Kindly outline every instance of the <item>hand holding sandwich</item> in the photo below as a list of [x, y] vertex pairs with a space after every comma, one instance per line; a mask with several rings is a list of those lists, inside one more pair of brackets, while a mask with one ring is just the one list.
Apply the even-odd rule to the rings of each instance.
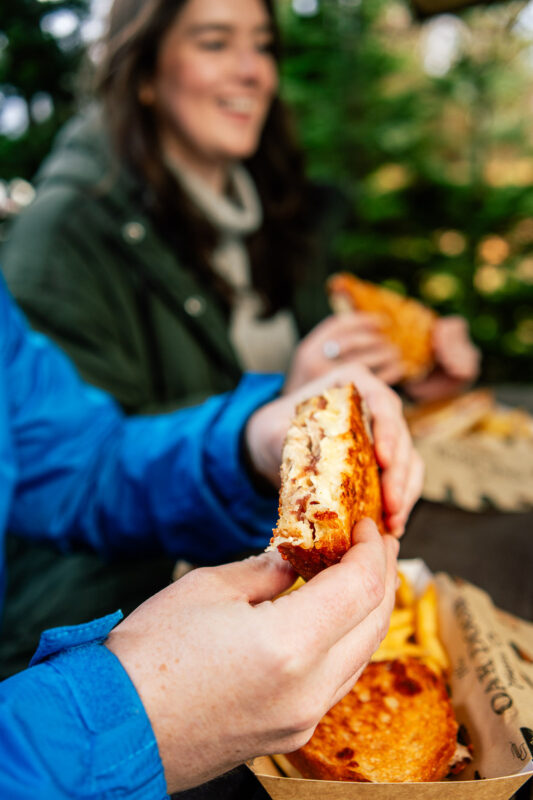
[[327, 283], [327, 291], [334, 316], [326, 318], [303, 339], [296, 352], [286, 381], [290, 388], [296, 388], [304, 382], [327, 372], [333, 360], [336, 364], [346, 364], [356, 361], [363, 364], [384, 381], [392, 385], [399, 383], [413, 399], [425, 401], [441, 399], [461, 392], [477, 378], [479, 373], [480, 353], [471, 341], [466, 320], [459, 316], [442, 317], [413, 298], [402, 295], [376, 284], [358, 279], [352, 273], [338, 273], [331, 276]]
[[139, 693], [154, 730], [163, 764], [169, 793], [201, 783], [256, 755], [292, 751], [307, 742], [323, 714], [349, 691], [387, 630], [395, 596], [397, 543], [391, 536], [381, 536], [373, 523], [366, 519], [354, 528], [353, 545], [340, 562], [322, 572], [294, 593], [272, 600], [294, 580], [293, 570], [274, 552], [233, 564], [195, 570], [139, 607], [110, 634], [106, 645], [119, 659]]
[[338, 368], [297, 390], [259, 409], [249, 420], [246, 431], [246, 442], [253, 466], [261, 475], [275, 485], [279, 485], [279, 468], [283, 443], [296, 406], [299, 402], [323, 391], [329, 387], [353, 383], [365, 402], [370, 414], [376, 457], [381, 470], [381, 484], [386, 527], [397, 536], [402, 534], [410, 510], [420, 495], [423, 478], [423, 464], [413, 446], [403, 414], [401, 402], [397, 394], [360, 364], [349, 364]]
[[464, 318], [457, 316], [450, 316], [437, 319], [433, 332], [432, 341], [436, 364], [432, 372], [422, 380], [414, 381], [405, 384], [405, 388], [412, 399], [422, 402], [428, 402], [455, 395], [463, 391], [478, 378], [480, 367], [480, 352], [471, 341], [467, 324]]
[[400, 351], [382, 335], [377, 315], [359, 311], [351, 311], [343, 314], [329, 316], [317, 325], [300, 343], [296, 349], [286, 381], [287, 391], [291, 391], [329, 372], [334, 366], [347, 365], [357, 363], [369, 368], [378, 378], [391, 385], [398, 383], [404, 376], [404, 369], [401, 359]]

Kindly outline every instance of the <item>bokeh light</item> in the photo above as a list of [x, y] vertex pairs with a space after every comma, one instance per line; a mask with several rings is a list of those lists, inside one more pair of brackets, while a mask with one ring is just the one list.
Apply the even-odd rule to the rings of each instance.
[[518, 262], [515, 268], [515, 274], [518, 279], [524, 283], [533, 284], [533, 256], [529, 256], [524, 258]]
[[485, 264], [478, 268], [474, 275], [474, 286], [483, 294], [492, 294], [501, 290], [506, 286], [508, 276], [506, 271], [500, 267], [493, 264]]
[[467, 243], [467, 239], [464, 234], [456, 230], [445, 230], [447, 231], [437, 232], [435, 236], [437, 249], [443, 254], [450, 257], [461, 255], [465, 250]]
[[43, 123], [51, 117], [54, 111], [54, 104], [51, 95], [46, 92], [37, 92], [32, 98], [30, 104], [30, 111], [32, 119], [37, 123]]
[[520, 221], [515, 225], [510, 234], [512, 241], [519, 245], [529, 244], [533, 242], [533, 219], [531, 216]]
[[376, 193], [388, 193], [402, 190], [412, 183], [412, 174], [408, 168], [400, 164], [393, 163], [389, 163], [382, 166], [368, 177], [368, 183], [371, 189]]
[[479, 242], [478, 249], [478, 255], [480, 259], [489, 264], [498, 265], [507, 259], [510, 253], [510, 244], [503, 238], [495, 235], [486, 237]]
[[27, 181], [20, 178], [11, 180], [8, 186], [9, 195], [12, 201], [20, 208], [27, 206], [32, 202], [35, 196], [35, 190], [32, 185], [32, 184]]
[[455, 276], [449, 273], [436, 273], [424, 279], [421, 284], [421, 292], [427, 300], [434, 302], [442, 302], [452, 298], [459, 292], [459, 281]]
[[11, 95], [6, 95], [0, 92], [0, 134], [10, 139], [17, 139], [25, 133], [29, 124], [29, 113], [28, 106], [25, 99], [21, 96], [15, 94]]
[[80, 20], [77, 14], [73, 11], [69, 9], [59, 9], [44, 16], [41, 21], [41, 29], [45, 32], [50, 34], [57, 39], [64, 39], [73, 35], [79, 27]]
[[318, 0], [292, 0], [292, 7], [295, 13], [300, 16], [308, 17], [313, 16], [317, 14], [319, 10], [319, 5]]
[[530, 317], [523, 320], [519, 323], [516, 329], [515, 334], [517, 339], [521, 342], [527, 345], [533, 345], [533, 317]]

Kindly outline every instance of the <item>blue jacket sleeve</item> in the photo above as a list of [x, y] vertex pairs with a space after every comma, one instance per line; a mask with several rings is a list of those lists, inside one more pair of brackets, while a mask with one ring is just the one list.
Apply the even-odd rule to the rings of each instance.
[[122, 796], [131, 800], [163, 800], [167, 795], [163, 769], [152, 728], [135, 688], [117, 658], [101, 643], [122, 615], [118, 613], [85, 625], [55, 629], [44, 633], [32, 667], [0, 684], [0, 797], [21, 800], [33, 797], [42, 800], [116, 800]]
[[29, 537], [46, 537], [65, 547], [82, 542], [104, 554], [164, 549], [172, 555], [213, 562], [249, 547], [263, 547], [268, 541], [276, 512], [276, 498], [259, 495], [253, 490], [241, 460], [242, 431], [252, 411], [278, 394], [282, 376], [248, 374], [234, 392], [212, 398], [201, 406], [158, 417], [125, 418], [110, 396], [82, 382], [67, 357], [44, 336], [31, 331], [0, 283], [0, 408], [6, 405], [11, 447], [16, 465], [15, 485], [8, 522], [9, 528]]

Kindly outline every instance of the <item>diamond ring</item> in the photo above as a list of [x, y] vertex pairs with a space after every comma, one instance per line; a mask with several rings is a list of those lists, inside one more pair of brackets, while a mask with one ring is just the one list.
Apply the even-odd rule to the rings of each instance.
[[336, 340], [332, 339], [324, 342], [322, 349], [324, 357], [330, 360], [334, 360], [339, 357], [340, 353], [340, 348], [339, 344]]

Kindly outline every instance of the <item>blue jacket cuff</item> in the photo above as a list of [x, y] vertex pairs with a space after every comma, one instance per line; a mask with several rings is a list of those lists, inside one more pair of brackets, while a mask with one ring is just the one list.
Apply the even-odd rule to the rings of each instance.
[[86, 644], [103, 642], [110, 632], [124, 617], [120, 610], [85, 624], [58, 627], [44, 631], [41, 635], [38, 647], [30, 662], [30, 667], [40, 663], [50, 656], [70, 647]]
[[33, 661], [35, 666], [5, 681], [0, 688], [0, 702], [10, 722], [2, 734], [7, 752], [21, 764], [32, 764], [31, 769], [20, 769], [18, 775], [19, 787], [33, 796], [49, 797], [48, 790], [51, 785], [57, 786], [56, 798], [82, 797], [109, 800], [122, 797], [134, 800], [161, 800], [168, 797], [162, 764], [151, 724], [133, 684], [117, 658], [101, 643], [122, 615], [118, 612], [86, 625], [58, 628], [44, 633]]

